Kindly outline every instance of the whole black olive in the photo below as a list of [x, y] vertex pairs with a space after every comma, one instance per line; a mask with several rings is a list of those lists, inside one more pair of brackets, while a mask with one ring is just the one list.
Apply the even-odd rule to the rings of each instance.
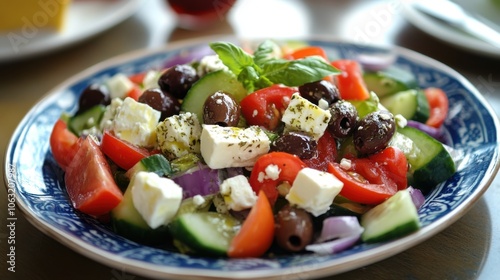
[[138, 102], [146, 104], [150, 106], [154, 109], [161, 112], [160, 122], [161, 121], [168, 117], [178, 114], [180, 111], [180, 102], [174, 97], [168, 93], [163, 92], [160, 88], [152, 88], [144, 91], [140, 97], [139, 96]]
[[335, 137], [340, 139], [345, 138], [351, 135], [355, 127], [356, 127], [358, 115], [356, 107], [349, 102], [344, 100], [339, 100], [331, 105], [329, 109], [331, 114], [331, 117], [329, 122], [328, 129], [332, 134]]
[[162, 91], [172, 94], [176, 98], [180, 99], [184, 98], [186, 94], [191, 87], [199, 78], [195, 69], [191, 66], [186, 64], [187, 65], [177, 65], [169, 68], [163, 73], [161, 75], [158, 80], [158, 84]]
[[111, 101], [110, 95], [109, 91], [107, 87], [101, 84], [93, 83], [85, 88], [80, 96], [77, 114], [85, 111], [96, 105], [109, 105]]
[[294, 252], [298, 252], [304, 249], [309, 244], [312, 242], [313, 234], [313, 224], [311, 215], [303, 209], [293, 207], [287, 204], [281, 208], [276, 215], [275, 224], [275, 238], [277, 245], [288, 251]]
[[307, 83], [298, 87], [300, 95], [314, 104], [318, 105], [320, 99], [324, 99], [329, 105], [339, 100], [340, 98], [340, 94], [336, 86], [330, 82], [324, 80], [320, 80], [315, 82]]
[[239, 123], [240, 115], [240, 106], [230, 94], [221, 91], [217, 91], [206, 99], [203, 107], [203, 123], [208, 124], [216, 124], [222, 126], [235, 126]]
[[389, 111], [377, 111], [369, 114], [359, 121], [357, 126], [354, 130], [353, 135], [353, 140], [356, 150], [363, 154], [370, 154], [375, 153], [385, 148], [394, 134], [396, 129], [394, 116]]
[[317, 142], [310, 136], [304, 133], [292, 131], [284, 133], [274, 141], [271, 147], [271, 151], [280, 151], [285, 152], [296, 155], [302, 159], [308, 159], [314, 156], [317, 148]]

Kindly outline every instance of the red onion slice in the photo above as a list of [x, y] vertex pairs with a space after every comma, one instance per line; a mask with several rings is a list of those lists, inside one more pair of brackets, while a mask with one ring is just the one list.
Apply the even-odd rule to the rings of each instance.
[[422, 206], [425, 201], [425, 197], [424, 196], [420, 190], [412, 187], [413, 186], [409, 186], [408, 189], [411, 196], [412, 200], [415, 205], [417, 209], [417, 210]]
[[187, 198], [192, 197], [198, 194], [204, 196], [217, 193], [219, 191], [219, 187], [221, 183], [221, 179], [219, 175], [219, 170], [210, 168], [206, 165], [198, 164], [198, 166], [194, 167], [179, 175], [171, 179], [183, 188], [183, 199]]
[[349, 248], [355, 244], [359, 240], [364, 229], [361, 227], [357, 218], [353, 216], [337, 216], [326, 218], [323, 222], [323, 227], [320, 235], [317, 239], [314, 244], [307, 245], [305, 249], [320, 254], [328, 254], [337, 253]]

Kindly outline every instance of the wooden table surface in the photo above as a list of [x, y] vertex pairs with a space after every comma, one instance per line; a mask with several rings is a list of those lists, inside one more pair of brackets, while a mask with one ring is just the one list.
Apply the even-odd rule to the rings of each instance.
[[[463, 75], [483, 93], [498, 115], [500, 115], [500, 60], [464, 51], [436, 39], [419, 30], [406, 20], [397, 1], [309, 0], [238, 0], [237, 4], [224, 20], [205, 30], [191, 31], [176, 28], [172, 12], [161, 0], [147, 0], [134, 15], [112, 28], [76, 45], [36, 57], [0, 64], [0, 154], [4, 155], [9, 138], [18, 124], [31, 107], [46, 93], [66, 79], [99, 62], [116, 55], [143, 48], [159, 47], [174, 41], [209, 35], [235, 35], [245, 37], [287, 37], [317, 35], [345, 38], [352, 40], [368, 40], [371, 44], [398, 45], [414, 50], [448, 65]], [[460, 219], [446, 229], [417, 246], [387, 259], [328, 279], [497, 279], [500, 272], [500, 176], [497, 176], [481, 199]], [[83, 279], [138, 280], [144, 278], [105, 266], [83, 256], [59, 243], [33, 227], [21, 214], [17, 212], [16, 233], [16, 273], [7, 270], [7, 204], [5, 183], [2, 179], [0, 190], [0, 279], [31, 279], [36, 280], [69, 279]], [[364, 29], [370, 31], [361, 36], [355, 32]]]

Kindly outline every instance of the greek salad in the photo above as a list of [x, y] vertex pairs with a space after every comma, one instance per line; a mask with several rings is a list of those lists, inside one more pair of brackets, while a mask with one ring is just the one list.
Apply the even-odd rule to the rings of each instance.
[[425, 195], [457, 171], [442, 129], [448, 110], [448, 98], [440, 88], [419, 88], [413, 74], [388, 63], [370, 63], [365, 59], [331, 59], [321, 46], [279, 43], [267, 39], [251, 50], [228, 42], [209, 43], [211, 52], [191, 61], [131, 75], [119, 73], [98, 83], [89, 84], [81, 93], [76, 113], [64, 113], [55, 123], [50, 138], [52, 156], [64, 173], [65, 190], [74, 209], [100, 220], [121, 236], [146, 245], [158, 246], [188, 254], [216, 257], [244, 258], [297, 253], [334, 254], [360, 243], [384, 242], [407, 235], [420, 229], [418, 209], [425, 201]]

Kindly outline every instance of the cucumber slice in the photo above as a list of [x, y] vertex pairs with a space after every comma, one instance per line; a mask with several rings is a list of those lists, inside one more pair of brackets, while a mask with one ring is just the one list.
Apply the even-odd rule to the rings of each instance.
[[195, 113], [201, 124], [203, 121], [203, 106], [206, 99], [215, 92], [220, 91], [231, 94], [235, 100], [239, 102], [247, 95], [247, 91], [234, 75], [223, 70], [212, 72], [207, 74], [201, 78], [195, 83], [191, 87], [183, 100], [181, 107], [181, 111]]
[[124, 237], [142, 244], [153, 245], [164, 243], [170, 239], [170, 234], [167, 226], [162, 226], [152, 230], [136, 209], [133, 203], [132, 196], [130, 189], [128, 188], [125, 192], [122, 200], [111, 212], [111, 224], [114, 231], [118, 234]]
[[361, 237], [364, 242], [371, 243], [385, 241], [401, 237], [410, 233], [416, 231], [420, 228], [420, 223], [416, 207], [415, 207], [408, 189], [399, 191], [387, 200], [371, 209], [361, 217], [361, 225], [364, 229]]
[[232, 240], [239, 228], [240, 222], [233, 217], [215, 212], [196, 212], [192, 213], [186, 213], [181, 215], [169, 224], [170, 231], [173, 237], [182, 244], [183, 250], [187, 246], [192, 252], [216, 256], [227, 256], [227, 251]]
[[402, 91], [386, 97], [380, 99], [380, 103], [392, 113], [395, 115], [400, 114], [404, 117], [409, 120], [413, 120], [424, 123], [429, 118], [430, 110], [428, 101], [423, 91], [422, 90], [410, 89], [411, 90]]
[[71, 131], [77, 135], [81, 135], [83, 131], [94, 127], [98, 126], [104, 113], [106, 109], [104, 105], [96, 105], [81, 113], [72, 117], [68, 121], [68, 127]]
[[161, 176], [169, 175], [173, 174], [171, 166], [169, 162], [163, 155], [159, 154], [155, 154], [148, 157], [144, 158], [137, 163], [125, 173], [126, 177], [131, 178], [135, 174], [141, 171], [153, 172]]
[[363, 78], [369, 90], [375, 92], [380, 98], [394, 94], [401, 91], [405, 91], [409, 89], [417, 88], [417, 83], [415, 78], [413, 74], [398, 68], [394, 67], [390, 67], [382, 71], [372, 72], [366, 72], [363, 74]]
[[404, 152], [410, 165], [411, 181], [412, 187], [419, 188], [425, 195], [438, 184], [450, 178], [456, 171], [456, 166], [451, 156], [442, 143], [436, 140], [427, 134], [413, 127], [407, 126], [403, 128], [398, 128], [389, 145], [399, 148]]

